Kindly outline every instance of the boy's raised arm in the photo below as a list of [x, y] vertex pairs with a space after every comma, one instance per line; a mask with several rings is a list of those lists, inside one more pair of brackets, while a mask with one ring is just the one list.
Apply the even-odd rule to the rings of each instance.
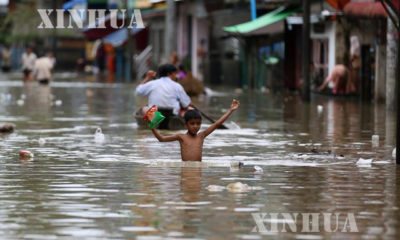
[[216, 128], [223, 124], [230, 115], [236, 110], [240, 107], [240, 102], [235, 99], [233, 99], [232, 104], [230, 109], [214, 123], [210, 126], [203, 132], [201, 134], [205, 137], [212, 133]]
[[175, 141], [179, 140], [179, 135], [175, 135], [165, 136], [161, 135], [155, 128], [151, 130], [153, 131], [152, 132], [157, 139], [161, 142], [166, 142]]

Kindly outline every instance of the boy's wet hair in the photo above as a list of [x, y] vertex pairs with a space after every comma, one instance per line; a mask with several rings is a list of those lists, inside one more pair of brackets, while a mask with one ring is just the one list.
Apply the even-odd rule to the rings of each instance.
[[160, 77], [165, 77], [172, 73], [177, 72], [178, 69], [172, 64], [164, 64], [160, 66], [158, 70], [159, 76]]
[[192, 109], [193, 110], [189, 110], [184, 114], [184, 118], [185, 122], [187, 122], [192, 119], [199, 119], [201, 120], [202, 118], [200, 112], [196, 110]]

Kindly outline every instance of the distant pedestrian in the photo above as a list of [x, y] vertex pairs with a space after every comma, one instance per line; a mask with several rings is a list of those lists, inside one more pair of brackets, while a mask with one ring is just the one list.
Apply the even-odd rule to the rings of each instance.
[[2, 49], [0, 57], [1, 57], [2, 62], [1, 60], [1, 67], [3, 72], [9, 72], [11, 68], [11, 50], [10, 46], [6, 46]]
[[177, 78], [178, 82], [186, 78], [186, 72], [183, 64], [180, 64], [178, 68]]
[[359, 77], [361, 66], [361, 55], [360, 44], [359, 40], [357, 36], [351, 36], [350, 41], [351, 48], [350, 49], [350, 80], [355, 87], [355, 91], [359, 91], [360, 87], [360, 75]]
[[330, 74], [325, 80], [323, 84], [319, 87], [318, 88], [318, 92], [322, 91], [328, 86], [329, 82], [332, 82], [332, 93], [336, 95], [339, 94], [350, 94], [355, 93], [355, 88], [353, 84], [350, 79], [350, 75], [349, 71], [347, 67], [341, 64], [339, 64], [335, 66], [333, 70]]
[[40, 84], [47, 84], [51, 81], [52, 77], [52, 71], [54, 67], [55, 63], [55, 59], [52, 52], [48, 52], [46, 55], [40, 58], [35, 61], [34, 72], [34, 76], [35, 74], [36, 78]]
[[101, 41], [96, 51], [96, 63], [100, 73], [104, 73], [103, 72], [105, 69], [106, 54], [105, 47], [103, 41]]
[[180, 64], [178, 55], [176, 51], [173, 51], [171, 54], [170, 59], [171, 60], [169, 60], [171, 64], [172, 64], [176, 67], [180, 66], [178, 65]]
[[33, 81], [33, 68], [35, 67], [35, 63], [37, 58], [36, 54], [33, 52], [32, 48], [28, 46], [27, 48], [26, 46], [26, 51], [22, 56], [22, 63], [23, 73], [24, 75], [23, 80], [25, 81], [30, 80], [28, 81]]

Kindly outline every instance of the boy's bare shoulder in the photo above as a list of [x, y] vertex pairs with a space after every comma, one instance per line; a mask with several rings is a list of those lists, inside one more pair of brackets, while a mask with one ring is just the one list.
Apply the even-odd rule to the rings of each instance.
[[186, 136], [186, 134], [180, 133], [175, 135], [177, 136], [179, 140], [183, 140]]

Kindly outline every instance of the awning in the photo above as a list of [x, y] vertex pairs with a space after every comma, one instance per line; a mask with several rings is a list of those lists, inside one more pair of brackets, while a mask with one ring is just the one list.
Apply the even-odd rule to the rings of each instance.
[[[118, 47], [124, 44], [128, 39], [128, 30], [127, 28], [123, 28], [119, 30], [112, 33], [108, 35], [103, 38], [104, 42], [105, 42], [113, 46], [114, 47]], [[131, 36], [132, 36], [141, 31], [142, 30], [144, 29], [140, 28], [134, 28], [130, 30]]]
[[293, 8], [289, 9], [285, 7], [280, 7], [275, 10], [256, 19], [255, 20], [228, 27], [224, 27], [223, 30], [234, 34], [242, 35], [246, 36], [257, 35], [271, 35], [284, 32], [284, 21], [283, 21], [286, 17], [290, 16], [295, 13], [300, 12], [300, 8]]
[[[384, 8], [380, 2], [350, 2], [344, 7], [343, 11], [345, 15], [353, 16], [358, 17], [387, 17], [387, 14]], [[397, 0], [395, 1], [391, 1], [395, 6], [398, 10], [398, 4]]]
[[69, 1], [63, 4], [63, 6], [62, 6], [64, 10], [68, 10], [73, 8], [77, 5], [85, 5], [87, 4], [87, 0], [73, 0]]
[[[100, 19], [94, 23], [90, 24], [83, 29], [83, 32], [86, 38], [91, 41], [99, 39], [104, 37], [116, 31], [120, 30], [121, 29], [113, 28], [111, 25], [111, 17], [112, 16], [108, 15], [101, 19]], [[124, 20], [122, 17], [118, 16], [117, 21], [117, 26], [121, 26], [123, 24]], [[100, 23], [104, 23], [104, 24], [106, 28], [96, 28]]]

